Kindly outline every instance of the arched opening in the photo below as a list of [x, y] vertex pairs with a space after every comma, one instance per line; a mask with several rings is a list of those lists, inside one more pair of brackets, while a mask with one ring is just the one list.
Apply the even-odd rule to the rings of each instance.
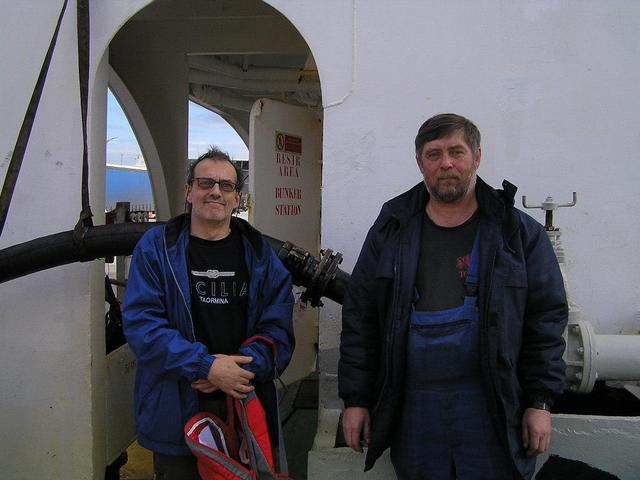
[[127, 88], [138, 107], [150, 131], [161, 162], [166, 183], [171, 216], [182, 209], [182, 174], [187, 155], [186, 127], [188, 112], [187, 98], [221, 115], [238, 133], [245, 143], [249, 144], [250, 110], [257, 99], [267, 98], [310, 109], [321, 109], [320, 85], [312, 54], [304, 39], [284, 16], [260, 0], [248, 0], [240, 2], [208, 2], [157, 0], [130, 18], [115, 35], [109, 46], [109, 64]]
[[[183, 194], [184, 172], [188, 157], [188, 99], [218, 113], [235, 129], [246, 144], [250, 143], [252, 110], [257, 100], [286, 105], [310, 112], [319, 132], [316, 142], [321, 145], [321, 91], [314, 60], [309, 47], [299, 33], [283, 15], [262, 1], [248, 0], [241, 2], [210, 2], [159, 0], [152, 3], [129, 19], [115, 35], [109, 47], [109, 63], [114, 75], [130, 95], [149, 133], [150, 143], [157, 150], [158, 165], [147, 162], [152, 180], [155, 174], [163, 178], [167, 193], [168, 215], [163, 215], [158, 208], [158, 219], [163, 220], [182, 211], [184, 204]], [[261, 171], [248, 183], [255, 188], [250, 194], [256, 208], [255, 225], [273, 236], [285, 235], [291, 241], [300, 243], [295, 233], [310, 230], [312, 223], [316, 230], [302, 246], [316, 254], [319, 247], [321, 152], [319, 145], [312, 157], [302, 158], [310, 164], [304, 174], [306, 181], [314, 177], [314, 191], [306, 195], [307, 208], [289, 199], [284, 203], [277, 193], [286, 188], [300, 196], [294, 181], [302, 176], [301, 169], [295, 170], [277, 163], [275, 138], [269, 141], [271, 152], [261, 150], [255, 158], [248, 158], [252, 168], [262, 165], [271, 170], [277, 169], [284, 182], [281, 186], [275, 177], [268, 186]], [[300, 338], [312, 337], [304, 349], [304, 341], [298, 344], [298, 356], [306, 365], [291, 376], [299, 378], [315, 366], [315, 350], [317, 342], [317, 313], [314, 319], [303, 319], [297, 324], [311, 327]], [[288, 213], [275, 218], [261, 217], [258, 210], [263, 209]], [[279, 129], [300, 139], [300, 134], [287, 127]], [[305, 210], [314, 216], [313, 220], [297, 214]], [[289, 372], [295, 372], [298, 361], [294, 362]]]
[[[115, 85], [119, 93], [117, 97], [110, 87], [107, 94], [106, 170], [105, 183], [105, 208], [106, 212], [113, 211], [117, 202], [128, 202], [134, 207], [145, 208], [165, 218], [169, 215], [166, 190], [161, 164], [150, 133], [137, 106], [116, 73], [112, 69], [110, 73], [111, 84]], [[233, 159], [243, 163], [248, 161], [248, 150], [243, 140], [231, 126], [218, 114], [189, 100], [188, 135], [188, 158], [193, 159], [205, 152], [212, 143], [228, 151]]]
[[[249, 152], [249, 219], [255, 226], [274, 237], [289, 240], [318, 255], [320, 241], [320, 214], [322, 101], [319, 78], [310, 48], [295, 27], [279, 12], [260, 0], [202, 2], [195, 0], [156, 0], [130, 18], [115, 35], [109, 46], [109, 68], [116, 80], [108, 84], [121, 102], [139, 141], [154, 188], [154, 199], [159, 200], [155, 178], [160, 177], [167, 209], [162, 213], [158, 205], [158, 220], [165, 220], [181, 212], [184, 206], [183, 189], [185, 168], [189, 159], [198, 153], [189, 147], [189, 115], [190, 101], [205, 109], [216, 113], [235, 130]], [[296, 353], [285, 375], [285, 383], [297, 382], [317, 372], [318, 309], [306, 308], [297, 303], [294, 319], [296, 334]], [[149, 161], [136, 124], [147, 131], [147, 144], [157, 161]], [[129, 97], [124, 103], [114, 87], [116, 82]], [[315, 434], [315, 419], [305, 427]], [[288, 141], [281, 145], [276, 138], [282, 133]], [[139, 118], [132, 121], [131, 111], [139, 112]], [[289, 116], [298, 120], [285, 123]], [[285, 156], [292, 165], [282, 163]], [[307, 128], [314, 131], [307, 137]], [[244, 160], [230, 152], [238, 160]]]

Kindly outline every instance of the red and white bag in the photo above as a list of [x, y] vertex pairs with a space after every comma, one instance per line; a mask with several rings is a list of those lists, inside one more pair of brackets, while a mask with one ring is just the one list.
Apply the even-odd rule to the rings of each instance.
[[[184, 428], [186, 441], [193, 454], [197, 457], [198, 470], [202, 480], [233, 480], [284, 479], [288, 478], [286, 457], [280, 422], [278, 417], [278, 438], [275, 446], [271, 441], [265, 411], [255, 392], [250, 392], [244, 400], [237, 400], [227, 395], [227, 406], [228, 424], [212, 413], [200, 412], [188, 421]], [[279, 452], [276, 460], [275, 450]]]

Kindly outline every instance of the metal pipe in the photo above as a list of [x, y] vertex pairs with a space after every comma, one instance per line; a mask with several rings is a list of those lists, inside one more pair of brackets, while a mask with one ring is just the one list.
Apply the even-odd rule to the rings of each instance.
[[579, 316], [579, 312], [570, 312], [570, 319], [565, 338], [567, 343], [564, 358], [567, 365], [566, 376], [568, 389], [577, 393], [587, 393], [591, 392], [597, 380], [621, 381], [640, 380], [640, 335], [617, 335], [595, 334], [593, 327], [590, 322], [575, 319]]
[[601, 380], [618, 380], [623, 381], [640, 379], [640, 335], [614, 335], [596, 334], [595, 339], [596, 353], [594, 361], [598, 379]]
[[596, 334], [591, 323], [580, 319], [580, 311], [570, 300], [565, 267], [565, 255], [561, 240], [562, 231], [553, 225], [553, 211], [559, 208], [576, 206], [578, 194], [574, 191], [572, 201], [564, 204], [556, 203], [550, 195], [539, 205], [529, 205], [525, 196], [521, 197], [524, 208], [538, 208], [545, 211], [545, 227], [558, 261], [562, 275], [569, 304], [569, 322], [564, 335], [566, 347], [563, 357], [566, 363], [566, 388], [572, 392], [586, 394], [592, 391], [597, 380], [623, 381], [640, 380], [640, 335], [606, 335]]

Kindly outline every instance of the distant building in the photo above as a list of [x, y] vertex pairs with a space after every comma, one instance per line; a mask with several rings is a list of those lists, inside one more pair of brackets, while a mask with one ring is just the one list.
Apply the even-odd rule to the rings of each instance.
[[[147, 170], [143, 162], [138, 162], [137, 166], [127, 166], [107, 163], [106, 168], [105, 205], [107, 211], [114, 209], [117, 202], [129, 202], [132, 209], [138, 209], [155, 211], [155, 205], [149, 175]], [[240, 167], [245, 180], [248, 180], [249, 170], [249, 164], [248, 160], [234, 160]], [[245, 198], [248, 191], [248, 181], [242, 189]]]
[[145, 166], [127, 166], [107, 164], [106, 169], [105, 204], [106, 210], [110, 210], [114, 209], [117, 202], [129, 202], [132, 209], [136, 209], [155, 210], [154, 199], [148, 172]]

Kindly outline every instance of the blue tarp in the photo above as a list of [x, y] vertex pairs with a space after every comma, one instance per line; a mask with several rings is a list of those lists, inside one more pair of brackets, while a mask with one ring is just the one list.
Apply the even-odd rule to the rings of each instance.
[[150, 207], [151, 210], [155, 209], [149, 176], [147, 170], [126, 169], [108, 166], [106, 168], [106, 183], [105, 204], [108, 209], [114, 208], [117, 202], [130, 202], [132, 208], [142, 205]]

